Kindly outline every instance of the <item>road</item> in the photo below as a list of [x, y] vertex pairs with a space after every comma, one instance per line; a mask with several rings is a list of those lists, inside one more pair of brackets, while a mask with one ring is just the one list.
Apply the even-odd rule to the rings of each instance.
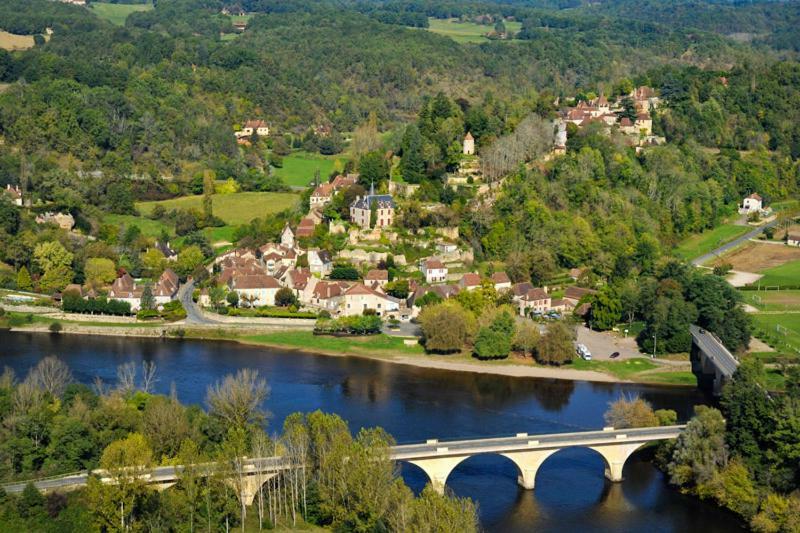
[[709, 332], [695, 325], [690, 325], [690, 332], [699, 348], [709, 357], [714, 364], [725, 377], [730, 378], [735, 372], [739, 363], [731, 353]]
[[756, 228], [741, 236], [725, 244], [710, 252], [692, 260], [692, 265], [699, 266], [709, 261], [716, 258], [750, 239], [754, 238], [761, 234], [764, 230], [770, 227], [774, 227], [778, 222], [777, 217], [776, 219]]
[[218, 322], [205, 317], [197, 304], [193, 301], [192, 296], [194, 288], [194, 284], [193, 280], [189, 279], [183, 284], [182, 284], [178, 292], [178, 297], [187, 314], [185, 321], [186, 324], [217, 324]]

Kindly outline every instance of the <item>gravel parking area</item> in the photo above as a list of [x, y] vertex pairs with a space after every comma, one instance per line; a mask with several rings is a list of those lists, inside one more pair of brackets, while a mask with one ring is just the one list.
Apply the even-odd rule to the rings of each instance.
[[620, 356], [614, 360], [621, 360], [639, 357], [646, 357], [639, 350], [634, 337], [630, 336], [625, 338], [612, 332], [601, 332], [593, 331], [584, 326], [577, 327], [577, 343], [586, 345], [595, 360], [608, 360], [613, 352], [620, 352]]

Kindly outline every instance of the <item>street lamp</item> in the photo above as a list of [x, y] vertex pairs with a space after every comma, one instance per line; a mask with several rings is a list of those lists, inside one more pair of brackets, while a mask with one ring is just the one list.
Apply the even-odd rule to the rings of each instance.
[[653, 353], [651, 357], [652, 358], [654, 359], [656, 354], [657, 340], [657, 332], [653, 334], [654, 344]]

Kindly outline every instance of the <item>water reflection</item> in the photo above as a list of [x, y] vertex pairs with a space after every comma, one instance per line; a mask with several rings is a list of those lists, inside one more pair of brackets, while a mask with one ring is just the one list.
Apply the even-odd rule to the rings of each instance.
[[[157, 392], [168, 394], [172, 382], [182, 402], [202, 404], [209, 384], [244, 367], [259, 369], [273, 390], [264, 407], [273, 413], [269, 428], [279, 428], [289, 413], [319, 409], [340, 414], [355, 432], [361, 427], [381, 425], [401, 443], [416, 442], [429, 438], [465, 438], [530, 433], [563, 432], [602, 427], [607, 404], [622, 395], [639, 394], [658, 408], [675, 409], [683, 421], [691, 415], [694, 404], [709, 400], [692, 389], [528, 379], [427, 369], [345, 357], [327, 357], [225, 343], [104, 337], [56, 336], [0, 332], [0, 365], [10, 365], [21, 377], [43, 356], [56, 354], [67, 362], [78, 380], [90, 384], [97, 375], [107, 384], [115, 384], [117, 365], [130, 362], [154, 361], [158, 367]], [[722, 533], [739, 529], [741, 524], [725, 512], [667, 488], [661, 473], [636, 453], [627, 463], [622, 484], [606, 482], [602, 457], [586, 449], [567, 449], [550, 457], [538, 471], [535, 491], [524, 491], [517, 484], [517, 468], [510, 460], [499, 456], [479, 456], [465, 461], [452, 472], [447, 485], [458, 495], [476, 498], [485, 530], [503, 532], [530, 531], [587, 532], [634, 531]], [[401, 465], [402, 475], [414, 490], [421, 490], [428, 481], [424, 473], [412, 465]]]

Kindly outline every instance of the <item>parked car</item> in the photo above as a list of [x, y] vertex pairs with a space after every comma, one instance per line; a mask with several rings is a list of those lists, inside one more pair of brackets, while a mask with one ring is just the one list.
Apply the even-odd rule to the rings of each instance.
[[585, 360], [589, 361], [593, 359], [590, 352], [588, 348], [583, 344], [578, 344], [576, 348], [576, 351], [579, 356]]
[[620, 356], [620, 352], [616, 351], [611, 354], [610, 357], [612, 359], [618, 358]]

